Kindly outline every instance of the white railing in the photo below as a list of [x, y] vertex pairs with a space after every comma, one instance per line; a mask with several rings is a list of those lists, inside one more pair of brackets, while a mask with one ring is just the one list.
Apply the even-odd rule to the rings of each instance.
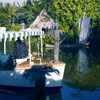
[[[13, 31], [9, 32], [11, 31], [7, 31], [4, 33], [0, 33], [0, 41], [1, 43], [3, 39], [4, 45], [4, 54], [6, 54], [6, 42], [8, 38], [10, 41], [13, 39], [16, 41], [18, 38], [19, 37], [22, 41], [24, 37], [26, 39], [28, 36], [29, 44], [29, 49], [30, 53], [29, 53], [31, 56], [31, 51], [30, 38], [32, 36], [40, 36], [41, 40], [41, 56], [43, 56], [43, 44], [42, 39], [44, 35], [44, 31], [37, 29], [33, 29], [32, 31], [29, 27], [28, 29], [26, 29], [22, 31], [17, 32]], [[39, 48], [38, 49], [39, 51]], [[31, 58], [31, 57], [30, 56], [30, 58]], [[30, 60], [31, 62], [31, 59]]]

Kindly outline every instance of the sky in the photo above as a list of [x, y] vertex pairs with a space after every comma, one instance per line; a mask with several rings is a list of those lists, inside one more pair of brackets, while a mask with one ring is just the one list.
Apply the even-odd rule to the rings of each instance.
[[17, 3], [18, 1], [21, 6], [22, 4], [22, 2], [27, 0], [0, 0], [0, 2], [5, 3], [11, 3], [11, 5], [14, 1], [15, 2]]

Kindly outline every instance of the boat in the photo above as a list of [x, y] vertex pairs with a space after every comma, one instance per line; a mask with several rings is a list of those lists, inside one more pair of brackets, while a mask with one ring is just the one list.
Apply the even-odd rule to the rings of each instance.
[[60, 45], [60, 48], [88, 48], [88, 47], [90, 43], [85, 43], [87, 44], [67, 44], [69, 45], [64, 44]]
[[[50, 64], [52, 67], [44, 65], [37, 64], [35, 65], [28, 64], [24, 65], [18, 65], [14, 66], [13, 60], [11, 56], [12, 55], [0, 55], [0, 89], [14, 90], [21, 91], [34, 91], [38, 89], [40, 90], [41, 89], [45, 89], [46, 91], [59, 90], [61, 87], [64, 73], [65, 65], [65, 64], [60, 62], [58, 63], [50, 63]], [[9, 66], [10, 63], [10, 68]]]
[[[85, 19], [86, 7], [85, 10], [82, 16], [83, 17], [80, 17], [78, 21], [79, 31], [79, 37], [78, 35], [79, 39], [78, 38], [79, 42], [76, 44], [63, 44], [59, 46], [62, 48], [85, 48], [83, 47], [87, 48], [88, 48], [88, 47], [90, 43], [89, 41], [88, 43], [88, 39], [89, 37], [91, 32], [90, 29], [90, 17], [86, 17]], [[64, 37], [60, 43], [61, 44], [71, 33], [72, 32], [69, 33]], [[71, 29], [72, 30], [73, 30], [75, 26]], [[76, 24], [75, 23], [75, 25], [76, 25]]]

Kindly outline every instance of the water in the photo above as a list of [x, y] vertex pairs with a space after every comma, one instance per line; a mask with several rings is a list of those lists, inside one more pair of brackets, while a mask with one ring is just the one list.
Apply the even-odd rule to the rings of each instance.
[[[60, 92], [50, 93], [46, 93], [41, 96], [41, 94], [37, 96], [38, 100], [100, 100], [100, 52], [95, 50], [89, 49], [70, 48], [69, 48], [63, 48], [65, 49], [60, 49], [60, 58], [59, 56], [60, 61], [65, 62], [66, 64], [65, 72], [64, 75], [64, 79], [62, 85], [61, 91]], [[35, 97], [36, 98], [34, 94], [30, 94], [8, 91], [2, 91], [1, 89], [0, 94], [0, 100], [31, 100], [35, 100]], [[50, 57], [50, 59], [53, 59], [53, 50], [45, 50], [45, 54], [44, 57]]]
[[[99, 50], [93, 49], [87, 48], [89, 49], [70, 48], [63, 48], [65, 49], [60, 49], [60, 61], [62, 61], [66, 63], [66, 67], [65, 71], [64, 78], [61, 91], [61, 95], [62, 99], [60, 100], [68, 100], [66, 99], [71, 100], [100, 100], [100, 54]], [[53, 55], [49, 55], [54, 53], [53, 52], [52, 50], [51, 50], [47, 52], [47, 56], [48, 56], [52, 59], [53, 59]]]

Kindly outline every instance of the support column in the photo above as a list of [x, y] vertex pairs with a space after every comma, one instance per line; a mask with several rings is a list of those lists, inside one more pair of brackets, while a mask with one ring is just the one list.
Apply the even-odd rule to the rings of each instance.
[[43, 35], [41, 31], [41, 57], [43, 57], [43, 43], [42, 41]]
[[29, 63], [31, 63], [31, 49], [30, 38], [30, 32], [28, 32], [29, 36], [28, 35], [29, 45]]
[[4, 54], [6, 54], [6, 42], [4, 38]]
[[3, 34], [3, 36], [4, 42], [3, 40], [4, 44], [4, 54], [6, 54], [6, 45], [5, 34]]
[[55, 37], [54, 50], [54, 61], [55, 63], [59, 62], [59, 30], [56, 30], [55, 33]]
[[39, 46], [38, 35], [37, 37], [37, 52], [39, 58]]

